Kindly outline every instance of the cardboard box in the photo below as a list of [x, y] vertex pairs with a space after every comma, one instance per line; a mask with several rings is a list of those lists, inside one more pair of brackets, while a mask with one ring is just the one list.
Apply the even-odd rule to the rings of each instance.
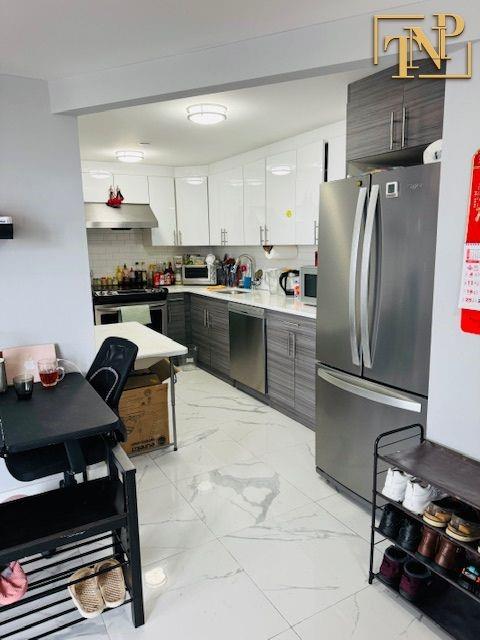
[[168, 363], [159, 369], [161, 377], [156, 373], [149, 373], [141, 375], [132, 375], [127, 381], [119, 403], [119, 413], [126, 427], [128, 434], [127, 442], [122, 445], [127, 454], [137, 454], [153, 450], [169, 443], [168, 390], [168, 384], [162, 381], [167, 377], [162, 373], [170, 369]]

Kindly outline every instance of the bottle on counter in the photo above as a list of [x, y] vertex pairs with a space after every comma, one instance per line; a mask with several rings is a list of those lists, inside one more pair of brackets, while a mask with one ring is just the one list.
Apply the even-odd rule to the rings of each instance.
[[134, 288], [135, 286], [135, 273], [132, 266], [131, 268], [130, 266], [129, 277], [129, 286], [130, 288]]
[[127, 266], [125, 262], [124, 264], [123, 268], [122, 285], [124, 288], [128, 288], [129, 284], [129, 271]]
[[147, 283], [147, 271], [145, 267], [145, 263], [143, 260], [141, 263], [141, 270], [140, 268], [141, 274], [141, 280], [142, 286], [146, 287]]
[[111, 289], [113, 285], [113, 279], [111, 275], [109, 274], [108, 273], [106, 280], [108, 290], [109, 289]]
[[106, 289], [107, 287], [107, 280], [106, 276], [102, 276], [101, 279], [101, 289]]
[[162, 264], [159, 268], [159, 282], [160, 286], [165, 286], [165, 266], [163, 265]]

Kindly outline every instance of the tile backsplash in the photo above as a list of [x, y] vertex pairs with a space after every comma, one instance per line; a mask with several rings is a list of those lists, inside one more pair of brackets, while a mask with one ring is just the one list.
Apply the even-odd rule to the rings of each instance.
[[202, 255], [213, 253], [220, 258], [226, 253], [235, 257], [243, 253], [249, 253], [255, 260], [257, 268], [266, 269], [275, 267], [280, 268], [297, 268], [301, 266], [314, 264], [315, 246], [299, 246], [296, 258], [280, 259], [267, 259], [261, 247], [257, 246], [227, 247], [152, 247], [150, 243], [150, 231], [141, 229], [126, 231], [119, 231], [96, 229], [88, 229], [87, 233], [90, 268], [95, 278], [114, 273], [117, 265], [125, 263], [129, 266], [137, 261], [144, 261], [147, 265], [151, 263], [171, 261], [173, 256], [188, 253], [195, 253]]

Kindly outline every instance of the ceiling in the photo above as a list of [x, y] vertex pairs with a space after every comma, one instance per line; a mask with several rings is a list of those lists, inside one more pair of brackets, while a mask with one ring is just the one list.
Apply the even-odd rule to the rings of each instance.
[[[79, 117], [79, 130], [82, 160], [113, 161], [115, 151], [123, 149], [144, 150], [146, 163], [173, 166], [208, 164], [345, 118], [346, 88], [348, 83], [372, 72], [370, 67], [365, 70], [293, 81], [190, 98], [113, 110]], [[208, 126], [198, 125], [187, 120], [186, 107], [201, 102], [219, 103], [228, 107], [226, 123]], [[150, 145], [140, 145], [147, 141]]]
[[293, 6], [291, 0], [202, 0], [69, 0], [0, 0], [0, 72], [51, 80], [102, 70], [211, 47], [356, 15], [382, 11], [398, 6], [412, 4], [410, 0], [296, 0]]

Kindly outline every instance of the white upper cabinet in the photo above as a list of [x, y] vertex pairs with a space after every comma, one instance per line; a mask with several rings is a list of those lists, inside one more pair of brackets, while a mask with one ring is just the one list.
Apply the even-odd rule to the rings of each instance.
[[120, 175], [114, 174], [114, 184], [119, 187], [124, 198], [123, 203], [126, 204], [149, 204], [149, 198], [148, 181], [147, 176], [139, 175]]
[[247, 164], [243, 166], [244, 185], [243, 189], [244, 199], [244, 231], [245, 245], [260, 245], [264, 243], [265, 235], [266, 213], [265, 159], [261, 159]]
[[209, 245], [210, 240], [209, 235], [209, 221], [208, 202], [207, 177], [183, 177], [175, 179], [178, 239], [178, 244], [188, 246]]
[[176, 246], [178, 243], [177, 238], [176, 215], [175, 198], [174, 179], [169, 177], [149, 176], [148, 181], [151, 208], [158, 221], [158, 228], [151, 229], [152, 246]]
[[240, 246], [244, 245], [243, 208], [243, 172], [242, 167], [232, 169], [209, 176], [210, 229], [210, 244], [215, 245], [223, 245]]
[[300, 245], [312, 245], [317, 243], [317, 230], [319, 210], [319, 198], [320, 184], [323, 180], [324, 154], [324, 141], [317, 141], [297, 149], [296, 194], [295, 219], [295, 244]]
[[331, 138], [329, 141], [328, 166], [327, 171], [327, 180], [331, 181], [343, 179], [346, 177], [346, 135]]
[[267, 158], [266, 167], [266, 233], [265, 244], [295, 245], [295, 200], [296, 178], [296, 150], [276, 154]]
[[99, 178], [93, 177], [90, 172], [82, 172], [82, 181], [84, 202], [97, 203], [106, 203], [109, 196], [109, 188], [113, 183], [113, 175], [109, 175]]

